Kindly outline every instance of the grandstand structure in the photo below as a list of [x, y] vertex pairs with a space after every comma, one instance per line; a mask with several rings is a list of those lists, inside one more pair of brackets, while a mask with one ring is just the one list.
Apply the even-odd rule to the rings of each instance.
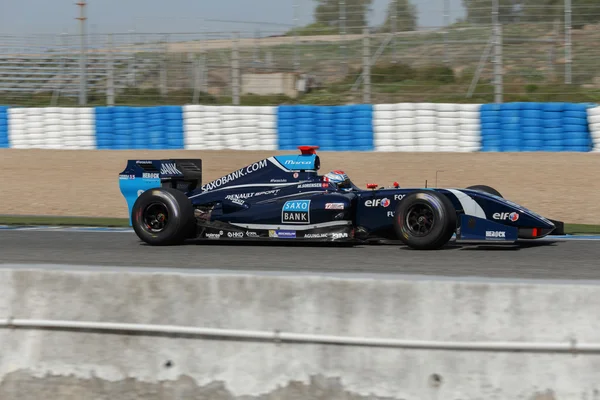
[[[75, 42], [78, 37], [71, 35], [61, 35], [51, 42], [36, 38], [28, 42], [11, 43], [10, 38], [0, 37], [0, 95], [9, 98], [30, 94], [51, 93], [54, 103], [60, 97], [76, 98], [79, 94], [81, 74], [80, 61], [81, 53]], [[111, 89], [117, 94], [129, 87], [135, 87], [140, 79], [158, 69], [160, 61], [157, 57], [138, 57], [137, 50], [130, 46], [111, 47], [109, 42], [105, 47], [92, 47], [86, 52], [85, 81], [89, 92], [107, 93]]]

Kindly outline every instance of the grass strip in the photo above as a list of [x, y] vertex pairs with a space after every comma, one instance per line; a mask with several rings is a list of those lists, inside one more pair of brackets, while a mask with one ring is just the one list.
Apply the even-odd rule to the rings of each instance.
[[565, 233], [575, 235], [581, 235], [600, 234], [600, 225], [576, 224], [569, 224], [565, 223]]

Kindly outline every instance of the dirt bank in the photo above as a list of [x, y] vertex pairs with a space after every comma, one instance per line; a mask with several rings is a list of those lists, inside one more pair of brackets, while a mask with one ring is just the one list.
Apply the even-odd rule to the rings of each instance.
[[[403, 153], [333, 153], [321, 152], [322, 172], [334, 169], [344, 169], [357, 185], [364, 187], [368, 181], [388, 186], [397, 181], [402, 186], [424, 186], [427, 179], [429, 186], [435, 186], [436, 172], [438, 170], [437, 186], [462, 187], [475, 184], [485, 184], [495, 187], [506, 197], [546, 216], [572, 223], [600, 223], [600, 205], [596, 196], [600, 193], [600, 181], [597, 177], [600, 167], [600, 154], [594, 153], [581, 154], [567, 153], [511, 154], [477, 153], [472, 154], [440, 153], [407, 154]], [[118, 186], [118, 174], [130, 158], [196, 157], [203, 159], [205, 182], [216, 178], [259, 159], [271, 156], [274, 152], [238, 151], [81, 151], [19, 150], [0, 150], [0, 163], [3, 173], [0, 195], [0, 214], [127, 217], [127, 208]]]

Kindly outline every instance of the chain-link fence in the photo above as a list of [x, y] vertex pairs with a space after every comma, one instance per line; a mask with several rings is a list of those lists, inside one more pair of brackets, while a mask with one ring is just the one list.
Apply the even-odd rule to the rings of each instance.
[[418, 27], [416, 7], [407, 0], [390, 0], [383, 21], [377, 24], [368, 23], [372, 5], [371, 0], [320, 0], [315, 3], [314, 22], [307, 26], [299, 26], [295, 3], [289, 23], [265, 24], [236, 32], [223, 32], [86, 35], [83, 46], [80, 35], [12, 37], [0, 36], [0, 104], [76, 105], [82, 98], [87, 105], [118, 104], [222, 104], [267, 105], [289, 103], [336, 104], [367, 102], [403, 102], [597, 101], [600, 94], [600, 68], [597, 63], [600, 40], [600, 2], [594, 0], [544, 0], [464, 0], [463, 18], [451, 21], [450, 0], [436, 0], [437, 6], [426, 10], [427, 14], [441, 16], [440, 26]]

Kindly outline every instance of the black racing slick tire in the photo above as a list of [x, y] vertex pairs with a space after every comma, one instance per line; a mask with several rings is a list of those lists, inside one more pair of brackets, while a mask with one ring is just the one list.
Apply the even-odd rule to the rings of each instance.
[[457, 213], [452, 203], [444, 194], [434, 191], [418, 191], [408, 195], [396, 206], [393, 224], [398, 239], [411, 248], [419, 250], [436, 250], [442, 248], [452, 237], [456, 229]]
[[495, 189], [489, 186], [483, 185], [473, 185], [475, 186], [470, 186], [465, 189], [468, 189], [475, 190], [491, 194], [503, 198], [503, 196]]
[[143, 192], [134, 203], [132, 211], [132, 225], [135, 232], [142, 241], [154, 246], [181, 245], [185, 240], [193, 237], [195, 226], [194, 209], [188, 197], [181, 191], [171, 188], [155, 188]]

